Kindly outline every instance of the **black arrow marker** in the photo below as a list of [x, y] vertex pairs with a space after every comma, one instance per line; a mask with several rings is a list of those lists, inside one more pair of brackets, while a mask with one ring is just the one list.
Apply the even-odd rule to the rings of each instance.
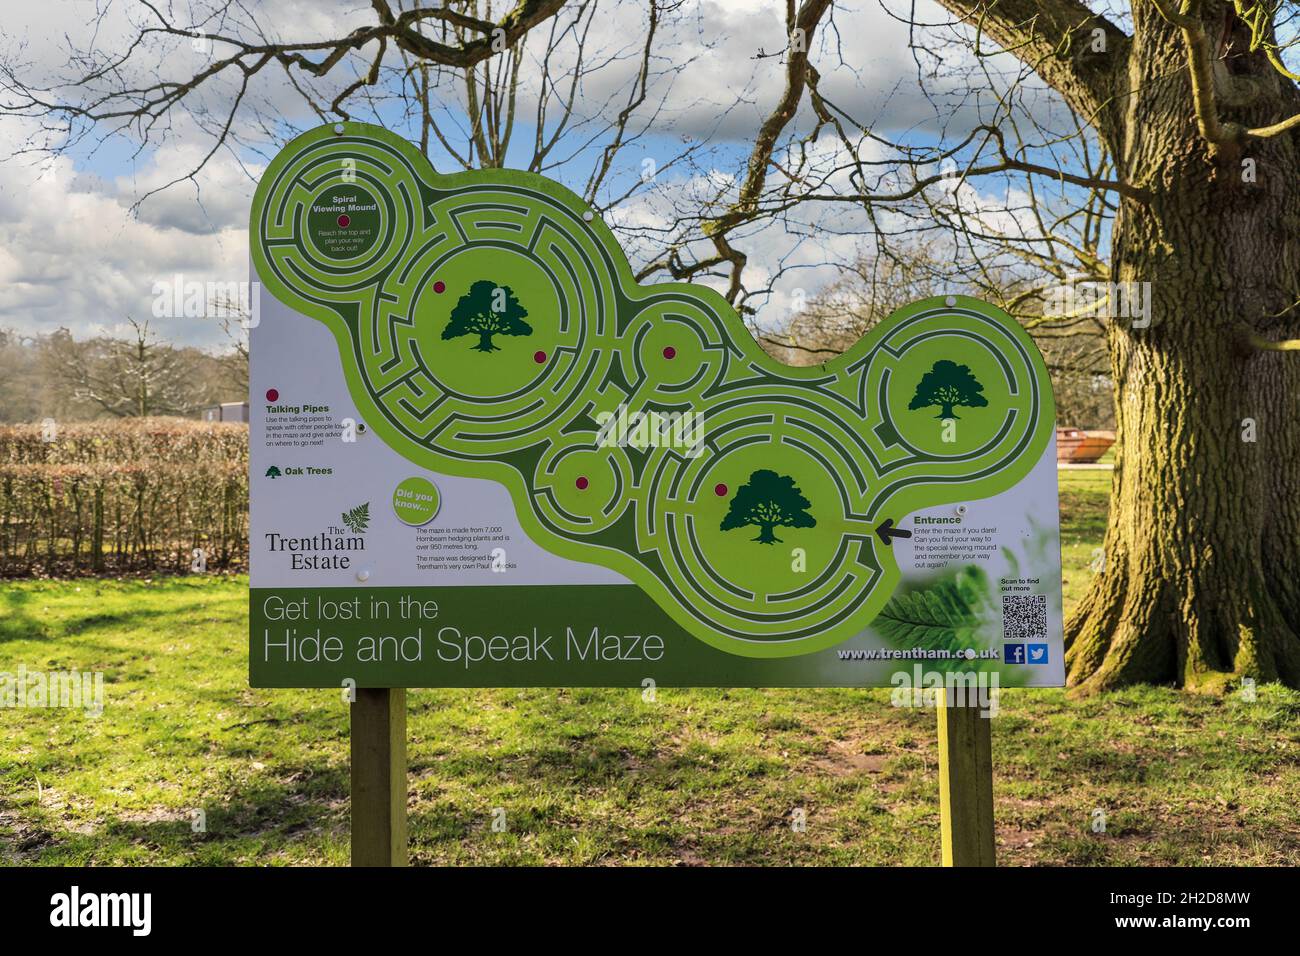
[[913, 533], [909, 530], [894, 528], [892, 519], [885, 519], [875, 530], [877, 534], [885, 545], [892, 547], [892, 538], [911, 538]]

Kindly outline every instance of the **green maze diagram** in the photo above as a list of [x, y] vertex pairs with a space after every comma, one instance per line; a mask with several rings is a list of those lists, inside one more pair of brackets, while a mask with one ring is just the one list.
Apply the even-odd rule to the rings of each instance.
[[952, 297], [920, 301], [890, 316], [845, 354], [817, 368], [787, 367], [765, 355], [725, 300], [707, 288], [683, 284], [638, 285], [612, 233], [575, 195], [541, 176], [508, 170], [436, 175], [416, 148], [380, 127], [349, 123], [307, 132], [283, 149], [262, 177], [251, 212], [252, 248], [258, 279], [284, 304], [327, 325], [334, 335], [351, 396], [375, 434], [408, 459], [433, 472], [492, 479], [507, 486], [521, 527], [537, 544], [562, 557], [607, 566], [635, 582], [693, 636], [731, 653], [754, 657], [784, 657], [832, 646], [867, 628], [899, 579], [893, 539], [882, 526], [922, 507], [980, 499], [1011, 488], [1043, 456], [1055, 420], [1045, 365], [1030, 339], [1010, 317], [975, 299]]

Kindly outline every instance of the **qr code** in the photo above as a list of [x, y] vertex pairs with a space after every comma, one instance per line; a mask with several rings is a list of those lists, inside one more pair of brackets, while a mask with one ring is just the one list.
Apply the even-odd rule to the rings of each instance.
[[1011, 595], [1003, 595], [1003, 639], [1020, 641], [1042, 639], [1046, 637], [1047, 630], [1046, 609], [1046, 595], [1015, 596]]

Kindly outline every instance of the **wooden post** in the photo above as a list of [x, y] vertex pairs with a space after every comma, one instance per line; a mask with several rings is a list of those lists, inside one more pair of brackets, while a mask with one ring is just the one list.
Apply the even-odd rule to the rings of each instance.
[[406, 690], [402, 688], [357, 689], [351, 709], [351, 865], [356, 866], [407, 866], [407, 829]]
[[989, 718], [981, 716], [979, 705], [961, 706], [953, 704], [950, 690], [944, 690], [937, 710], [938, 724], [942, 862], [944, 866], [995, 866], [995, 846], [992, 783], [991, 735]]

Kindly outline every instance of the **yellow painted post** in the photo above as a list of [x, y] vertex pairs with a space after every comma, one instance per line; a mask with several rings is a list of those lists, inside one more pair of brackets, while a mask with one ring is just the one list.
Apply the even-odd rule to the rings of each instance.
[[938, 724], [942, 861], [944, 866], [995, 866], [995, 853], [990, 720], [980, 714], [980, 707], [972, 702], [971, 706], [954, 705], [950, 688], [945, 690], [937, 708]]
[[407, 866], [407, 829], [406, 690], [402, 688], [358, 689], [351, 710], [351, 865], [356, 866]]

